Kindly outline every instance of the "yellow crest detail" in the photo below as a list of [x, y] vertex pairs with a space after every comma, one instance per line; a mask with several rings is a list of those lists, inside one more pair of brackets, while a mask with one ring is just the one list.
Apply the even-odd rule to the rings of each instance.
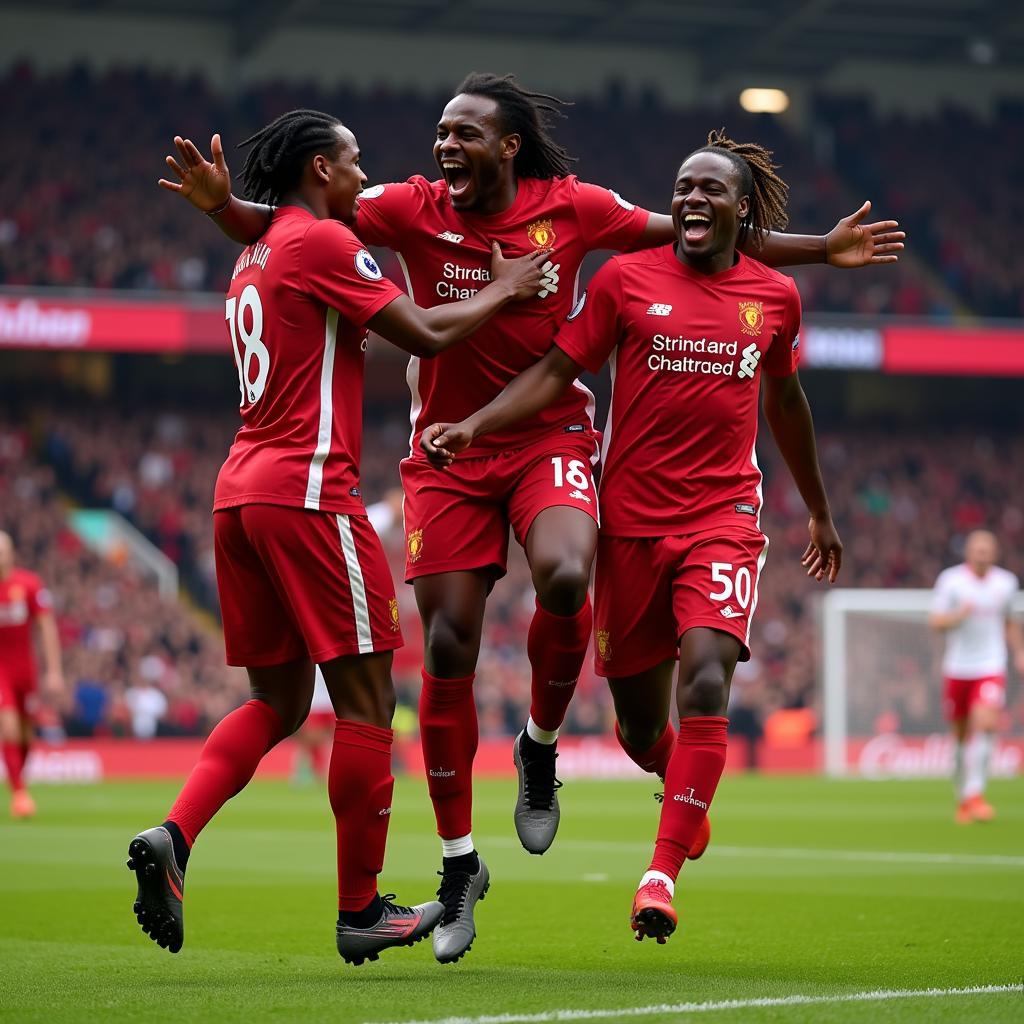
[[596, 630], [596, 641], [599, 655], [602, 660], [607, 661], [611, 659], [611, 652], [610, 631], [601, 629]]
[[393, 597], [389, 601], [389, 611], [391, 622], [391, 627], [393, 631], [397, 631], [400, 626], [400, 617], [397, 599]]
[[741, 329], [745, 334], [752, 336], [759, 336], [762, 332], [764, 324], [763, 303], [752, 301], [739, 301], [739, 317]]
[[550, 219], [536, 221], [530, 224], [527, 229], [527, 234], [530, 241], [536, 249], [546, 248], [551, 246], [555, 243], [556, 236]]
[[415, 563], [421, 556], [423, 549], [423, 529], [416, 529], [408, 535], [408, 554], [410, 563]]

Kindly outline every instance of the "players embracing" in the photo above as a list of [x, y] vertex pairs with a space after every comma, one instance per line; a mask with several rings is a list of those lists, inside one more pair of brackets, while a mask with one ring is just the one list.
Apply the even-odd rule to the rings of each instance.
[[[600, 536], [595, 575], [596, 670], [610, 681], [620, 743], [635, 763], [665, 779], [665, 792], [653, 858], [636, 891], [630, 918], [635, 935], [665, 941], [678, 924], [672, 903], [675, 882], [685, 858], [699, 856], [708, 840], [707, 814], [726, 762], [729, 684], [737, 661], [749, 658], [749, 633], [768, 545], [760, 526], [761, 476], [755, 456], [759, 392], [763, 391], [766, 419], [809, 512], [810, 540], [802, 560], [810, 577], [835, 581], [842, 552], [819, 469], [810, 410], [797, 374], [801, 306], [794, 281], [746, 257], [736, 246], [784, 226], [787, 190], [765, 150], [712, 132], [706, 145], [685, 159], [676, 178], [671, 207], [676, 242], [653, 250], [614, 257], [596, 274], [543, 359], [512, 382], [494, 401], [459, 424], [434, 424], [424, 432], [420, 446], [435, 465], [458, 465], [454, 457], [485, 435], [531, 417], [567, 390], [583, 368], [593, 372], [611, 360], [613, 375], [611, 407], [604, 438]], [[679, 733], [669, 721], [676, 660]]]

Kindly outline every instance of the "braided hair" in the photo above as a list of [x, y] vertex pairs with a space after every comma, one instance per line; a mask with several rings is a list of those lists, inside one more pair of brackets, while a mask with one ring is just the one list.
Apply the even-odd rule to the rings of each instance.
[[336, 117], [314, 110], [298, 109], [283, 114], [240, 144], [239, 148], [251, 146], [243, 166], [244, 197], [251, 201], [275, 205], [281, 197], [299, 185], [307, 157], [314, 153], [336, 156], [341, 143], [337, 130], [341, 123]]
[[568, 176], [575, 159], [550, 136], [551, 118], [565, 116], [561, 108], [572, 104], [547, 94], [526, 90], [512, 74], [501, 76], [489, 73], [471, 72], [457, 88], [455, 95], [464, 94], [483, 96], [493, 100], [497, 104], [505, 133], [519, 135], [522, 141], [513, 161], [516, 176], [543, 179]]
[[775, 173], [779, 166], [772, 162], [773, 152], [755, 143], [738, 143], [728, 137], [723, 128], [709, 133], [706, 145], [693, 152], [708, 152], [724, 156], [735, 166], [740, 176], [741, 192], [749, 197], [750, 203], [749, 211], [741, 223], [738, 242], [741, 246], [752, 231], [755, 247], [760, 248], [770, 230], [781, 230], [789, 224], [786, 209], [789, 191], [789, 185]]

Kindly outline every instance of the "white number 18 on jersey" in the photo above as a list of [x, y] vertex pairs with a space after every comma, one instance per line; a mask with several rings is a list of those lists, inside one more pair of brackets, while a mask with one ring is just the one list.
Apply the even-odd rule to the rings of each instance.
[[[226, 320], [229, 326], [236, 365], [238, 372], [240, 392], [240, 406], [257, 402], [263, 396], [269, 371], [270, 353], [262, 339], [263, 313], [260, 295], [255, 285], [249, 284], [243, 289], [240, 298], [231, 297], [226, 300]], [[251, 328], [246, 327], [246, 310], [251, 310]], [[257, 364], [255, 378], [251, 378], [251, 365], [254, 358]], [[240, 337], [244, 348], [244, 353], [240, 352], [238, 341]]]

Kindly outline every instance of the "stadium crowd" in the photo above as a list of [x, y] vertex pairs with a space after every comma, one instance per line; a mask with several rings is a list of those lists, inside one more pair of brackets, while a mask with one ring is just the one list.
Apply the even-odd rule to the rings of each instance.
[[[447, 97], [380, 90], [364, 93], [274, 82], [251, 88], [229, 101], [196, 77], [185, 79], [148, 71], [74, 72], [44, 76], [23, 65], [0, 77], [0, 98], [5, 112], [0, 137], [5, 150], [25, 155], [0, 173], [0, 285], [222, 291], [236, 250], [200, 217], [189, 214], [154, 188], [175, 131], [191, 137], [205, 147], [213, 130], [223, 132], [232, 164], [232, 146], [281, 111], [295, 107], [317, 107], [337, 113], [357, 131], [371, 180], [400, 180], [414, 173], [435, 174], [430, 152], [434, 125]], [[948, 315], [965, 311], [985, 315], [1021, 315], [1024, 290], [1010, 225], [1021, 203], [1016, 186], [1023, 151], [1019, 112], [1007, 106], [989, 124], [961, 111], [910, 121], [876, 115], [864, 101], [819, 100], [808, 136], [798, 138], [776, 120], [715, 108], [685, 112], [665, 109], [653, 95], [640, 104], [621, 100], [612, 89], [604, 102], [577, 101], [557, 135], [579, 159], [579, 174], [652, 209], [666, 209], [673, 172], [686, 151], [703, 143], [708, 129], [725, 123], [735, 138], [753, 137], [773, 148], [791, 186], [792, 229], [822, 231], [870, 195], [878, 213], [902, 219], [920, 242], [897, 269], [867, 270], [851, 276], [809, 268], [798, 273], [806, 308], [821, 312]], [[959, 187], [968, 153], [951, 141], [963, 137], [986, 140], [1008, 156], [988, 169], [984, 196]], [[918, 169], [911, 184], [891, 170], [907, 165], [910, 152]]]
[[[224, 667], [221, 641], [216, 630], [210, 507], [214, 477], [235, 429], [234, 414], [151, 410], [129, 413], [67, 406], [27, 418], [37, 433], [11, 423], [0, 429], [0, 496], [5, 527], [14, 533], [24, 563], [39, 571], [54, 590], [65, 651], [69, 694], [59, 713], [69, 733], [198, 734], [247, 694], [243, 672]], [[930, 587], [941, 569], [956, 560], [959, 541], [970, 528], [987, 523], [1001, 535], [1008, 568], [1024, 574], [1024, 506], [1005, 466], [1024, 463], [1024, 441], [965, 436], [851, 431], [820, 436], [822, 463], [846, 548], [842, 580], [845, 585]], [[738, 670], [735, 701], [760, 719], [779, 709], [817, 706], [818, 652], [812, 585], [798, 563], [807, 539], [804, 508], [767, 436], [760, 447], [765, 480], [765, 524], [773, 546], [762, 583], [752, 636], [753, 660]], [[528, 711], [529, 673], [524, 640], [534, 605], [526, 563], [514, 544], [508, 577], [498, 583], [488, 607], [477, 685], [482, 735], [502, 735], [516, 730]], [[160, 600], [155, 587], [128, 564], [110, 564], [86, 549], [65, 518], [62, 494], [84, 505], [117, 509], [180, 567], [186, 588], [202, 611]], [[408, 436], [400, 408], [368, 415], [362, 486], [398, 581], [403, 574], [404, 547], [399, 508], [392, 498]], [[406, 645], [395, 657], [395, 679], [403, 705], [416, 707], [423, 640], [410, 587], [397, 586]], [[569, 732], [602, 732], [611, 727], [611, 712], [603, 681], [593, 676], [589, 660], [568, 717]], [[934, 713], [935, 699], [918, 693], [900, 706], [906, 726], [924, 725]]]

